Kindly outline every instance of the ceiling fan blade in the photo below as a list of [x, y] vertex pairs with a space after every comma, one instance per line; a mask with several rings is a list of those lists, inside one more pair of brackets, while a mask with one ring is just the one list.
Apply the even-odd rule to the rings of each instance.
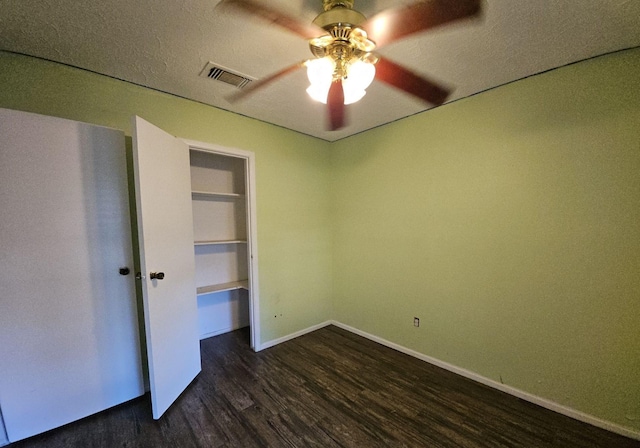
[[265, 87], [280, 78], [294, 72], [303, 67], [306, 61], [301, 61], [259, 80], [253, 82], [247, 87], [227, 97], [227, 100], [233, 103], [239, 101], [252, 94], [257, 90]]
[[344, 93], [342, 82], [342, 78], [332, 82], [328, 93], [327, 104], [329, 119], [329, 130], [333, 131], [345, 127], [345, 116]]
[[327, 33], [323, 29], [311, 23], [308, 23], [287, 15], [278, 10], [272, 8], [268, 6], [268, 2], [260, 2], [253, 0], [222, 0], [217, 6], [223, 8], [232, 7], [249, 13], [256, 17], [261, 18], [292, 32], [306, 39], [319, 36]]
[[362, 26], [367, 32], [369, 39], [373, 40], [378, 48], [411, 34], [427, 30], [449, 22], [478, 15], [481, 10], [481, 0], [428, 0], [395, 9], [386, 10], [368, 19]]
[[406, 68], [395, 63], [387, 59], [380, 57], [376, 65], [376, 79], [404, 91], [429, 103], [436, 105], [440, 105], [444, 103], [451, 92], [450, 90], [420, 76]]

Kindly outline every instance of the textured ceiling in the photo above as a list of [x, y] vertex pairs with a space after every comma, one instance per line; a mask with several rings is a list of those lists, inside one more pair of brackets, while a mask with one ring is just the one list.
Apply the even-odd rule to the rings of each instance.
[[[338, 131], [325, 131], [326, 107], [312, 101], [304, 91], [308, 85], [304, 70], [297, 71], [238, 103], [230, 103], [226, 98], [237, 90], [229, 85], [198, 76], [208, 61], [258, 79], [311, 56], [305, 40], [260, 20], [216, 8], [218, 0], [179, 0], [159, 2], [155, 0], [1, 0], [0, 5], [0, 49], [40, 57], [89, 70], [194, 100], [330, 141], [336, 140], [426, 110], [429, 106], [379, 82], [374, 82], [360, 102], [347, 107], [349, 126]], [[450, 101], [560, 66], [617, 50], [640, 46], [640, 0], [486, 0], [483, 20], [469, 20], [408, 38], [382, 48], [378, 53], [429, 78], [455, 88]], [[309, 22], [321, 11], [321, 0], [264, 0], [265, 3]], [[368, 16], [385, 9], [414, 2], [401, 0], [356, 0], [355, 8]]]

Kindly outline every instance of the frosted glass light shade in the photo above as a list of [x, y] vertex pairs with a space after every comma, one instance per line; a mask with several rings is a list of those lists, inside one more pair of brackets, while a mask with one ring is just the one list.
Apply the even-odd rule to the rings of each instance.
[[311, 85], [305, 90], [311, 98], [316, 101], [325, 104], [327, 103], [328, 92], [330, 87], [330, 83], [326, 85]]
[[307, 90], [307, 93], [316, 101], [326, 103], [329, 89], [333, 78], [333, 73], [335, 69], [335, 65], [332, 59], [328, 57], [310, 60], [306, 62], [307, 72], [307, 76], [311, 85]]
[[350, 65], [348, 71], [348, 76], [345, 80], [347, 83], [356, 85], [359, 89], [366, 90], [374, 79], [376, 71], [373, 64], [361, 60], [357, 60]]
[[359, 89], [347, 88], [343, 83], [344, 97], [344, 104], [347, 105], [352, 104], [358, 101], [364, 97], [367, 92], [363, 89]]
[[[375, 65], [361, 60], [356, 60], [349, 65], [347, 76], [343, 79], [344, 103], [345, 105], [354, 103], [360, 100], [366, 93], [366, 89], [372, 82], [375, 76]], [[309, 96], [316, 101], [326, 104], [329, 89], [333, 80], [333, 75], [335, 68], [334, 61], [328, 57], [307, 61], [307, 75], [311, 85], [306, 89]]]
[[373, 64], [365, 62], [361, 60], [357, 60], [350, 65], [348, 71], [348, 76], [344, 79], [343, 84], [345, 99], [344, 104], [351, 104], [360, 100], [366, 93], [366, 89], [372, 82], [375, 76], [375, 67]]

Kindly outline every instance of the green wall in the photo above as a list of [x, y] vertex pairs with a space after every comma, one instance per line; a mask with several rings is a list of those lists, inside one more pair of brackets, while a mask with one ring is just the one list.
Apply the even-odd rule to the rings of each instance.
[[123, 130], [131, 136], [131, 116], [138, 115], [175, 136], [254, 151], [256, 155], [256, 172], [261, 341], [266, 342], [329, 319], [332, 293], [331, 282], [329, 164], [328, 143], [225, 111], [88, 72], [32, 58], [0, 52], [0, 107], [22, 110], [98, 124]]
[[[640, 50], [631, 50], [587, 61], [524, 80], [331, 144], [214, 108], [94, 74], [35, 59], [0, 52], [0, 106], [116, 127], [130, 135], [130, 116], [136, 114], [178, 136], [255, 151], [257, 167], [258, 236], [262, 340], [269, 341], [331, 318], [478, 374], [640, 432], [640, 224]], [[413, 316], [421, 318], [420, 328], [413, 328]]]
[[[333, 318], [343, 323], [494, 380], [634, 430], [640, 431], [640, 50], [636, 49], [579, 63], [507, 85], [341, 141], [332, 146], [334, 290]], [[413, 316], [420, 317], [420, 328], [413, 327]]]

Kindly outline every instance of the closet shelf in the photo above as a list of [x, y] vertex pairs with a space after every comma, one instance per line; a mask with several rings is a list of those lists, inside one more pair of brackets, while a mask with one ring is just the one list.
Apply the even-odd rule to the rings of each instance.
[[248, 240], [209, 240], [205, 241], [195, 241], [194, 244], [195, 246], [214, 245], [236, 244], [246, 244]]
[[217, 192], [203, 191], [192, 191], [192, 199], [197, 197], [202, 198], [209, 198], [213, 199], [220, 198], [244, 198], [245, 196], [244, 194], [230, 193]]
[[197, 295], [201, 295], [220, 292], [229, 291], [239, 289], [243, 289], [248, 290], [248, 280], [242, 280], [240, 281], [232, 282], [220, 284], [206, 286], [197, 288]]

